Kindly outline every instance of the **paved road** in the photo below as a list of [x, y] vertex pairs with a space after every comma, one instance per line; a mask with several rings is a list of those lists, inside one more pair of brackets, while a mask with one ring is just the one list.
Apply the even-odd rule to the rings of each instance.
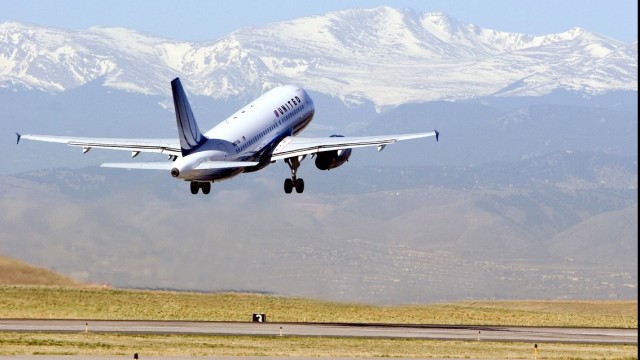
[[462, 340], [506, 341], [531, 342], [558, 342], [604, 344], [637, 344], [638, 329], [579, 328], [514, 327], [492, 326], [433, 326], [326, 324], [291, 323], [205, 322], [175, 321], [116, 321], [92, 320], [0, 319], [0, 331], [45, 332], [75, 332], [114, 333], [169, 334], [236, 335], [278, 336], [314, 336], [384, 338], [408, 338]]

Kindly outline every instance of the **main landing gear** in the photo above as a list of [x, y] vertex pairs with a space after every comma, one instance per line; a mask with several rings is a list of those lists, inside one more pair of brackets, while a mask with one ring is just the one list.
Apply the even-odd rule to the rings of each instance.
[[191, 181], [190, 184], [190, 189], [192, 194], [196, 195], [201, 188], [203, 194], [209, 194], [211, 189], [211, 182], [203, 182]]
[[297, 157], [292, 158], [288, 158], [284, 160], [290, 166], [292, 177], [285, 179], [284, 184], [284, 191], [288, 194], [292, 192], [294, 187], [297, 193], [302, 193], [304, 190], [304, 183], [303, 179], [296, 177], [296, 172], [300, 164], [300, 160], [302, 160]]

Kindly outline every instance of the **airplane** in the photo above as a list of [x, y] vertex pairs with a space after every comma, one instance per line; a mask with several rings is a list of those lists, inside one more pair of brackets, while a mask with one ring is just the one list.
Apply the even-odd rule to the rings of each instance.
[[279, 86], [270, 90], [221, 122], [206, 133], [202, 133], [196, 121], [184, 90], [179, 78], [174, 78], [171, 83], [178, 134], [178, 139], [96, 138], [25, 134], [16, 133], [18, 143], [23, 139], [66, 144], [75, 147], [81, 147], [84, 154], [93, 148], [113, 149], [130, 151], [133, 159], [142, 152], [168, 154], [168, 161], [112, 163], [104, 163], [100, 167], [115, 168], [163, 170], [169, 172], [172, 177], [190, 182], [191, 194], [209, 194], [212, 183], [228, 179], [242, 173], [258, 171], [279, 160], [283, 160], [291, 169], [291, 177], [284, 180], [284, 190], [288, 195], [295, 189], [297, 193], [304, 193], [304, 180], [298, 177], [298, 168], [307, 156], [315, 157], [315, 166], [321, 170], [329, 170], [342, 165], [349, 160], [353, 148], [375, 146], [379, 152], [387, 145], [403, 140], [431, 137], [439, 138], [439, 132], [435, 130], [427, 132], [395, 135], [353, 137], [334, 135], [326, 137], [301, 137], [297, 135], [309, 125], [315, 114], [314, 102], [303, 88], [292, 85]]

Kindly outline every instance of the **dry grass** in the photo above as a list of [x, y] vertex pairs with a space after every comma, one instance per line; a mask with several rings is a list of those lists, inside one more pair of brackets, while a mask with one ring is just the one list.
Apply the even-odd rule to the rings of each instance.
[[637, 317], [638, 312], [637, 301], [609, 301], [605, 300], [593, 301], [580, 300], [562, 301], [552, 301], [528, 300], [526, 301], [490, 301], [458, 302], [457, 304], [462, 306], [488, 308], [494, 308], [515, 310], [540, 312], [563, 313], [569, 313], [579, 315], [601, 315], [631, 317]]
[[[0, 333], [0, 355], [9, 355], [48, 354], [53, 355], [115, 355], [130, 356], [135, 352], [144, 356], [263, 356], [316, 357], [383, 357], [428, 358], [533, 359], [533, 345], [528, 343], [420, 340], [412, 339], [358, 339], [303, 337], [243, 337], [176, 335], [143, 335], [83, 334]], [[539, 344], [538, 359], [637, 359], [637, 346], [627, 345], [590, 345], [545, 343]]]
[[21, 261], [3, 256], [0, 256], [0, 285], [24, 284], [25, 285], [47, 285], [70, 286], [80, 286], [77, 282], [69, 278], [46, 269], [32, 266]]
[[287, 298], [268, 295], [227, 293], [211, 294], [175, 292], [120, 290], [96, 288], [73, 288], [25, 286], [0, 286], [0, 317], [7, 318], [113, 319], [148, 320], [250, 321], [252, 313], [266, 313], [269, 322], [331, 322], [354, 323], [393, 323], [414, 324], [547, 326], [638, 328], [637, 301], [524, 301], [484, 302], [385, 307], [356, 304], [337, 303], [295, 298]]

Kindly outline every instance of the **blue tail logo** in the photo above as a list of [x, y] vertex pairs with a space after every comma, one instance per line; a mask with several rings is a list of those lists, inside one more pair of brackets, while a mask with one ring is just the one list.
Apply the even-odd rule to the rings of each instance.
[[184, 156], [188, 155], [201, 145], [207, 140], [198, 127], [185, 93], [179, 78], [175, 78], [171, 83], [172, 87], [173, 98], [177, 125], [182, 155]]

